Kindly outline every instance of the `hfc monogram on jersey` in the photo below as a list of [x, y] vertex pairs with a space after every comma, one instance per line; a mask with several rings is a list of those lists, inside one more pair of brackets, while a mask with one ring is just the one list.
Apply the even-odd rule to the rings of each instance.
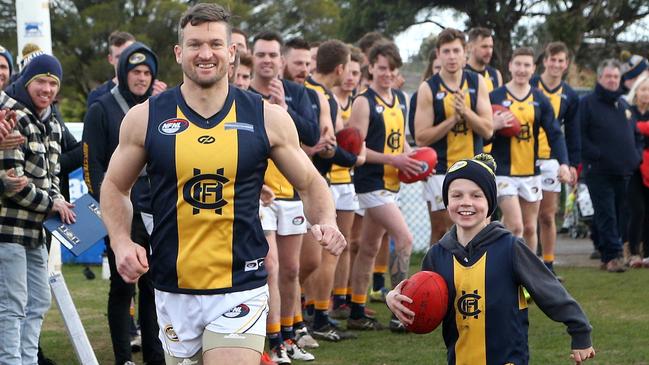
[[207, 173], [203, 174], [200, 169], [193, 168], [194, 177], [188, 180], [183, 189], [183, 199], [193, 207], [192, 211], [194, 215], [199, 214], [201, 209], [214, 210], [215, 213], [221, 215], [223, 207], [229, 203], [223, 199], [222, 193], [223, 185], [230, 181], [224, 174], [224, 168], [216, 169], [216, 173]]
[[466, 120], [462, 119], [459, 121], [453, 126], [452, 131], [455, 135], [462, 134], [467, 135], [469, 131], [469, 129]]
[[516, 137], [518, 141], [528, 141], [532, 138], [532, 134], [531, 127], [529, 123], [521, 124], [521, 128], [519, 133]]
[[401, 134], [400, 130], [391, 129], [391, 131], [387, 138], [387, 144], [392, 150], [393, 151], [398, 151], [401, 146], [400, 142], [401, 140]]
[[463, 319], [467, 319], [468, 317], [472, 317], [477, 319], [479, 314], [481, 313], [480, 306], [480, 300], [482, 297], [478, 294], [478, 290], [475, 290], [471, 293], [467, 293], [463, 289], [462, 295], [457, 301], [457, 309], [463, 317]]

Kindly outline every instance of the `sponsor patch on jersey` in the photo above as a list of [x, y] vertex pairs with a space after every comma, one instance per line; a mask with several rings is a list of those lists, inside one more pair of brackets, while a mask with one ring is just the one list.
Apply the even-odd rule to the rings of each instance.
[[441, 91], [436, 94], [436, 99], [438, 100], [442, 100], [446, 96], [446, 92], [442, 91]]
[[251, 132], [254, 132], [254, 125], [247, 123], [239, 122], [235, 122], [233, 123], [228, 123], [224, 124], [224, 129], [227, 130], [235, 129], [239, 130], [243, 130]]
[[476, 89], [474, 88], [468, 88], [468, 92], [471, 94], [475, 94], [476, 93]]
[[382, 112], [383, 114], [384, 109], [385, 109], [383, 105], [376, 105], [375, 109], [377, 113], [381, 114]]
[[503, 100], [501, 104], [503, 106], [508, 108], [512, 105], [512, 101], [510, 100]]
[[176, 135], [181, 133], [189, 128], [189, 121], [179, 118], [171, 118], [173, 119], [168, 119], [164, 121], [159, 125], [158, 130], [161, 134], [166, 135]]
[[223, 314], [224, 317], [229, 318], [231, 319], [244, 317], [250, 313], [250, 308], [245, 304], [240, 304], [229, 311]]

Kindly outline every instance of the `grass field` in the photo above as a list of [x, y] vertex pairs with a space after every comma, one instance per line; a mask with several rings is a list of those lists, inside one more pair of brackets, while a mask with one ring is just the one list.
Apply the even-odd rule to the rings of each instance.
[[[613, 365], [649, 365], [649, 274], [649, 270], [635, 270], [622, 274], [608, 274], [593, 268], [558, 268], [558, 273], [566, 279], [565, 285], [569, 291], [581, 304], [594, 327], [593, 338], [597, 356], [590, 364]], [[434, 332], [427, 335], [396, 335], [387, 331], [372, 333], [361, 333], [359, 339], [335, 344], [323, 343], [320, 348], [313, 351], [316, 357], [315, 363], [324, 365], [349, 364], [445, 364], [445, 350], [441, 336], [441, 327]], [[100, 364], [114, 364], [106, 316], [108, 282], [100, 279], [89, 281], [82, 276], [82, 266], [64, 266], [63, 273], [89, 338]], [[531, 364], [555, 365], [570, 364], [569, 355], [570, 340], [563, 325], [550, 320], [533, 304], [530, 310], [530, 340]], [[57, 307], [53, 305], [45, 320], [41, 340], [46, 355], [61, 365], [78, 364]], [[378, 311], [378, 316], [385, 324], [390, 316], [387, 306], [373, 303], [369, 305]], [[135, 356], [135, 362], [141, 365], [141, 356]], [[421, 259], [413, 259], [412, 263], [418, 263]], [[99, 275], [100, 268], [93, 269]]]

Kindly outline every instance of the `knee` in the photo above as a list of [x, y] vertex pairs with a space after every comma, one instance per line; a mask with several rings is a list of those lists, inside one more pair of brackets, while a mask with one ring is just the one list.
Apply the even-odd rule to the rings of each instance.
[[523, 227], [523, 231], [524, 235], [532, 235], [536, 234], [537, 230], [537, 226], [536, 222], [527, 222], [529, 223], [525, 223]]
[[539, 222], [542, 226], [547, 227], [549, 227], [555, 224], [555, 216], [554, 212], [549, 212], [543, 211], [539, 213]]
[[42, 290], [32, 294], [30, 299], [31, 303], [28, 303], [28, 308], [35, 313], [40, 315], [44, 315], [49, 309], [51, 305], [51, 293], [49, 289], [45, 289], [47, 290]]
[[524, 230], [523, 224], [521, 223], [512, 223], [509, 228], [513, 235], [518, 237], [522, 237]]
[[365, 243], [359, 245], [358, 251], [357, 255], [363, 256], [369, 258], [374, 258], [378, 255], [379, 249], [380, 251], [381, 241], [379, 240], [376, 242], [363, 242]]
[[264, 265], [269, 276], [277, 277], [279, 270], [279, 266], [278, 259], [276, 256], [272, 255], [268, 255], [265, 259], [264, 261]]
[[292, 282], [297, 280], [300, 270], [299, 263], [282, 263], [279, 269], [279, 273], [282, 282]]

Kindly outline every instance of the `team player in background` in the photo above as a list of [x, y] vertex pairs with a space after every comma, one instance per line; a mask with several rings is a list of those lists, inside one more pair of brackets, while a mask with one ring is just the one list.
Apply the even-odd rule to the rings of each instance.
[[[276, 199], [267, 207], [261, 207], [260, 213], [262, 225], [270, 248], [265, 262], [269, 272], [270, 306], [267, 331], [270, 347], [270, 358], [277, 363], [290, 363], [289, 353], [295, 355], [313, 359], [312, 355], [302, 350], [292, 339], [296, 335], [286, 327], [291, 327], [298, 289], [299, 254], [302, 243], [302, 236], [307, 230], [302, 201], [293, 186], [271, 161], [265, 173], [264, 182], [274, 193]], [[317, 120], [305, 88], [301, 85], [279, 78], [282, 68], [281, 50], [283, 43], [281, 36], [274, 32], [263, 32], [255, 36], [252, 49], [253, 59], [253, 78], [249, 90], [262, 95], [269, 103], [278, 105], [287, 111], [294, 121], [301, 143], [311, 146], [315, 146], [320, 136]], [[281, 318], [285, 318], [285, 332], [281, 331]]]
[[[534, 76], [531, 81], [532, 86], [541, 90], [548, 98], [553, 108], [554, 116], [563, 127], [568, 154], [570, 169], [570, 182], [574, 184], [577, 178], [577, 167], [581, 160], [581, 152], [580, 133], [578, 117], [578, 94], [562, 79], [568, 68], [570, 59], [567, 46], [562, 42], [551, 42], [545, 48], [543, 59], [544, 72], [538, 76]], [[539, 223], [540, 241], [544, 263], [553, 272], [556, 238], [556, 225], [555, 218], [561, 190], [561, 185], [558, 179], [559, 163], [552, 153], [544, 129], [540, 129], [538, 139], [538, 158], [537, 162], [541, 176], [542, 199], [539, 210]]]
[[437, 150], [438, 162], [435, 175], [428, 177], [424, 188], [432, 211], [431, 216], [431, 242], [436, 242], [450, 229], [451, 223], [443, 203], [442, 184], [447, 168], [458, 160], [469, 158], [482, 152], [484, 140], [491, 138], [493, 131], [491, 110], [487, 88], [483, 77], [475, 73], [463, 70], [465, 55], [465, 33], [452, 28], [447, 28], [438, 35], [436, 49], [437, 57], [441, 64], [441, 70], [421, 84], [418, 90], [414, 127], [415, 131], [415, 140], [418, 146], [429, 146]]
[[[395, 69], [402, 65], [398, 49], [393, 43], [381, 42], [372, 47], [369, 53], [369, 70], [373, 77], [369, 88], [354, 100], [349, 125], [358, 128], [367, 145], [367, 158], [365, 164], [355, 169], [354, 184], [361, 208], [365, 209], [358, 252], [352, 267], [352, 300], [350, 316], [347, 322], [348, 329], [369, 330], [379, 330], [384, 327], [374, 318], [367, 316], [364, 310], [367, 297], [367, 292], [373, 264], [381, 243], [381, 239], [386, 231], [395, 239], [395, 251], [398, 262], [398, 272], [393, 273], [392, 282], [396, 284], [407, 276], [413, 238], [397, 205], [397, 194], [401, 185], [396, 173], [400, 170], [406, 174], [415, 174], [422, 168], [419, 162], [407, 156], [411, 149], [405, 142], [406, 99], [402, 93], [391, 88]], [[400, 327], [400, 322], [394, 318], [394, 324]]]
[[501, 86], [503, 82], [501, 72], [489, 65], [492, 59], [494, 43], [491, 29], [480, 27], [469, 29], [467, 46], [468, 58], [465, 68], [470, 71], [480, 74], [484, 77], [486, 86], [489, 92]]
[[540, 128], [544, 129], [551, 149], [559, 164], [557, 175], [560, 182], [571, 182], [565, 141], [551, 104], [547, 97], [539, 90], [530, 86], [530, 80], [534, 72], [534, 51], [530, 48], [524, 47], [515, 49], [508, 67], [513, 79], [490, 94], [491, 103], [507, 107], [509, 111], [496, 114], [494, 118], [494, 129], [498, 130], [510, 125], [512, 114], [520, 121], [521, 127], [519, 134], [513, 137], [506, 137], [496, 133], [493, 142], [492, 154], [498, 164], [496, 171], [496, 178], [498, 185], [499, 206], [502, 212], [502, 222], [515, 236], [522, 237], [530, 248], [535, 252], [537, 245], [537, 224], [539, 208], [542, 197], [541, 177], [537, 164], [539, 144], [538, 139]]
[[198, 4], [188, 9], [179, 23], [179, 44], [174, 47], [177, 62], [181, 64], [184, 76], [182, 84], [130, 110], [122, 124], [120, 139], [102, 186], [102, 214], [110, 234], [120, 273], [127, 282], [133, 282], [150, 269], [145, 251], [129, 239], [132, 209], [128, 197], [130, 188], [145, 165], [152, 180], [160, 182], [152, 191], [152, 204], [156, 221], [153, 232], [151, 267], [156, 289], [156, 305], [167, 364], [189, 363], [218, 364], [258, 364], [264, 346], [268, 293], [264, 261], [268, 251], [268, 245], [259, 222], [259, 199], [268, 157], [273, 160], [300, 194], [305, 203], [307, 216], [314, 224], [311, 229], [332, 252], [340, 253], [346, 243], [335, 225], [335, 210], [325, 181], [313, 167], [299, 146], [298, 134], [289, 114], [279, 105], [273, 105], [258, 96], [228, 85], [227, 71], [237, 51], [230, 41], [229, 14], [220, 6], [213, 4]]

